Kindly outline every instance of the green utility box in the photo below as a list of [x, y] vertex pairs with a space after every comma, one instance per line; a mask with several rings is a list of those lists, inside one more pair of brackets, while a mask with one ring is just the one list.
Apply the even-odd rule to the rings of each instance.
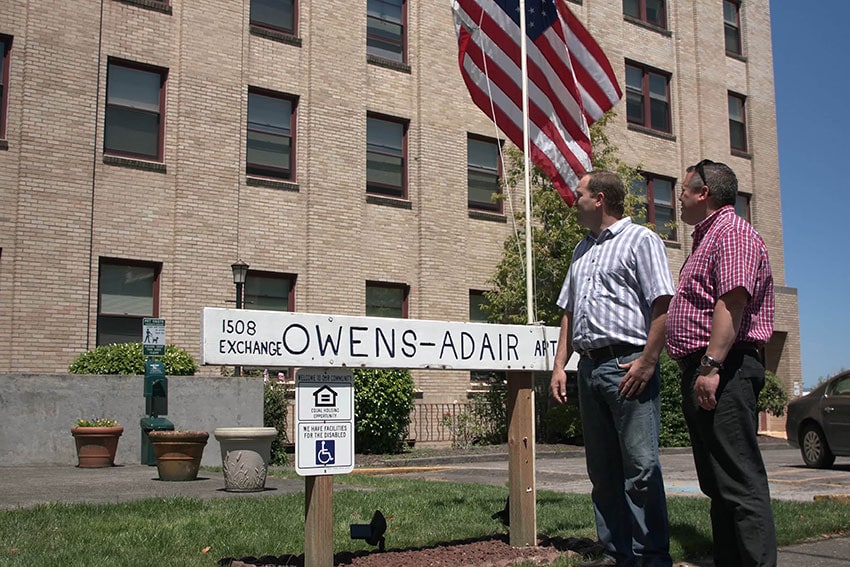
[[156, 460], [149, 438], [150, 431], [174, 431], [174, 424], [165, 418], [159, 417], [145, 417], [140, 420], [141, 432], [141, 464], [150, 465], [156, 465]]

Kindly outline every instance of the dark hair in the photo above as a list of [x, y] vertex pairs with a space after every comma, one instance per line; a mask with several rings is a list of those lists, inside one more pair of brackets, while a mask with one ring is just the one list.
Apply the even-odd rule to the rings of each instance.
[[608, 212], [617, 217], [623, 217], [625, 206], [625, 188], [621, 178], [615, 173], [609, 171], [597, 170], [593, 170], [584, 175], [590, 178], [587, 185], [592, 194], [602, 193], [605, 199], [605, 205]]
[[[724, 163], [707, 160], [703, 160], [696, 165], [687, 168], [687, 172], [694, 172], [690, 179], [689, 188], [698, 189], [704, 185], [709, 188], [709, 194], [719, 206], [735, 204], [738, 191], [738, 183], [736, 175], [730, 167]], [[700, 180], [700, 172], [704, 172], [705, 178]]]

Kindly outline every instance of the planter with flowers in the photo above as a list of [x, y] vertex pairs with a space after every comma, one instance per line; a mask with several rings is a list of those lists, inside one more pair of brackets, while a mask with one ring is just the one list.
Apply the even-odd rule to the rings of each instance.
[[97, 418], [93, 419], [79, 419], [71, 430], [76, 446], [79, 468], [100, 468], [113, 466], [117, 449], [118, 441], [124, 430], [115, 419], [104, 418]]

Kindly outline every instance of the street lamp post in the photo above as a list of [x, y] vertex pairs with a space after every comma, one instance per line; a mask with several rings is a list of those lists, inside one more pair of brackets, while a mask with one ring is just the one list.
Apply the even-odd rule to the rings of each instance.
[[[243, 291], [249, 265], [239, 259], [231, 265], [234, 283], [236, 288], [236, 309], [243, 309]], [[234, 376], [241, 376], [241, 366], [235, 366], [234, 371]]]

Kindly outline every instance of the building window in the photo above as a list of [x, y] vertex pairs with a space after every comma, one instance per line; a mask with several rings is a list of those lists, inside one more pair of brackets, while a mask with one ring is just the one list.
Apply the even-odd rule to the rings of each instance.
[[0, 139], [6, 139], [7, 109], [8, 90], [9, 78], [9, 60], [11, 48], [12, 38], [7, 36], [0, 35]]
[[367, 0], [367, 55], [395, 62], [406, 63], [406, 39], [405, 35], [406, 19], [406, 0]]
[[742, 47], [740, 25], [740, 2], [737, 0], [724, 0], [723, 4], [725, 37], [725, 47], [727, 54], [742, 56]]
[[469, 136], [467, 143], [468, 179], [468, 208], [501, 213], [502, 211], [501, 186], [500, 179], [502, 174], [499, 144], [497, 140]]
[[107, 79], [107, 94], [104, 139], [104, 153], [157, 160], [162, 161], [163, 130], [164, 124], [162, 112], [164, 105], [166, 70], [138, 66], [128, 63], [110, 62], [108, 66]]
[[634, 208], [633, 221], [642, 224], [649, 223], [653, 224], [657, 233], [666, 241], [676, 241], [674, 193], [675, 183], [674, 179], [659, 176], [649, 173], [643, 173], [634, 180], [631, 187], [631, 193], [641, 198], [642, 202]]
[[374, 116], [368, 116], [367, 121], [367, 193], [400, 198], [406, 198], [406, 137], [407, 127], [406, 123], [398, 120]]
[[751, 195], [745, 194], [739, 192], [736, 197], [735, 207], [735, 211], [738, 216], [748, 221], [751, 221], [750, 206]]
[[409, 289], [407, 285], [376, 282], [366, 282], [366, 316], [398, 318], [408, 318], [408, 295]]
[[729, 127], [730, 133], [730, 143], [731, 149], [746, 153], [748, 148], [747, 141], [745, 103], [745, 97], [740, 95], [729, 92], [728, 97]]
[[294, 179], [294, 162], [295, 100], [286, 96], [249, 90], [248, 101], [247, 145], [246, 152], [246, 173], [249, 175], [288, 180]]
[[295, 35], [297, 18], [296, 15], [296, 0], [250, 0], [250, 25], [255, 26], [285, 33]]
[[667, 29], [666, 21], [665, 0], [623, 0], [623, 13], [628, 16], [660, 28]]
[[281, 274], [266, 272], [249, 271], [245, 283], [244, 301], [247, 309], [258, 310], [281, 311], [294, 311], [294, 288], [296, 276], [287, 274]]
[[670, 75], [632, 63], [626, 62], [627, 122], [655, 130], [668, 133], [672, 132], [671, 125], [670, 96], [669, 85]]
[[101, 259], [99, 267], [99, 283], [97, 333], [97, 345], [142, 341], [142, 325], [144, 317], [158, 317], [159, 277], [161, 268], [159, 264], [107, 259]]

